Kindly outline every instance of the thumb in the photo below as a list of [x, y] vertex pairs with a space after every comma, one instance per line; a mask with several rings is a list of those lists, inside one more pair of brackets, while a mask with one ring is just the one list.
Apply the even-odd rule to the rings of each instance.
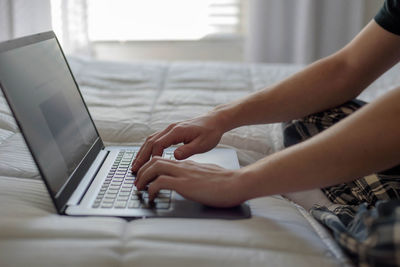
[[197, 153], [198, 153], [202, 152], [200, 150], [199, 142], [193, 141], [189, 143], [184, 145], [183, 145], [175, 150], [174, 155], [176, 159], [181, 160], [185, 159]]

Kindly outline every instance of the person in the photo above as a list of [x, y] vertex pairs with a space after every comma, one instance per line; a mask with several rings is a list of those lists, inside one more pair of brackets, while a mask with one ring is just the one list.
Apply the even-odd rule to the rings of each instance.
[[[217, 145], [224, 133], [234, 128], [246, 125], [280, 122], [296, 119], [334, 107], [353, 99], [371, 83], [400, 60], [400, 25], [391, 26], [389, 12], [399, 13], [398, 1], [386, 1], [385, 6], [395, 5], [389, 9], [383, 9], [351, 42], [338, 52], [314, 63], [298, 73], [279, 83], [234, 102], [219, 106], [205, 115], [192, 119], [172, 124], [162, 131], [149, 136], [141, 148], [132, 166], [132, 171], [137, 173], [136, 186], [141, 189], [151, 182], [148, 189], [152, 199], [161, 188], [174, 189], [187, 198], [212, 206], [223, 207], [233, 206], [253, 198], [345, 183], [366, 175], [392, 167], [400, 162], [399, 122], [400, 114], [400, 88], [391, 91], [315, 137], [262, 159], [255, 163], [234, 171], [222, 169], [216, 166], [198, 164], [191, 162], [175, 162], [159, 157], [164, 149], [174, 144], [185, 143], [175, 151], [174, 157], [180, 161], [194, 154], [208, 151]], [[398, 24], [400, 16], [391, 19]]]
[[[373, 246], [361, 240], [350, 242], [355, 235], [345, 229], [357, 215], [358, 209], [364, 202], [371, 207], [381, 200], [400, 199], [400, 170], [393, 176], [385, 170], [396, 170], [396, 165], [400, 163], [400, 87], [391, 90], [383, 96], [368, 104], [353, 100], [370, 84], [400, 61], [400, 0], [386, 0], [380, 11], [351, 42], [334, 54], [315, 62], [289, 78], [234, 102], [218, 106], [206, 114], [195, 118], [171, 124], [167, 128], [148, 137], [142, 146], [132, 166], [132, 171], [137, 174], [135, 184], [139, 191], [148, 186], [149, 196], [152, 200], [160, 189], [172, 189], [189, 199], [214, 207], [231, 207], [257, 197], [294, 192], [318, 188], [334, 203], [343, 204], [342, 208], [332, 211], [322, 208], [316, 208], [313, 215], [330, 227], [336, 235], [338, 241], [349, 253], [358, 254], [358, 261], [369, 262], [374, 252], [366, 252], [365, 246]], [[216, 146], [225, 132], [240, 126], [291, 121], [284, 125], [286, 148], [238, 170], [227, 170], [214, 165], [164, 159], [160, 157], [164, 149], [172, 145], [184, 143], [173, 152], [176, 159], [183, 160], [194, 154], [208, 151]], [[327, 221], [328, 217], [341, 223], [340, 228]], [[337, 217], [325, 216], [329, 212]]]

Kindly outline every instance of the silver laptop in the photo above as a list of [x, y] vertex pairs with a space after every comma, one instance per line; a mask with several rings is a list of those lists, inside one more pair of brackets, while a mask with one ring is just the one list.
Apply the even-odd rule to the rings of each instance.
[[[177, 217], [237, 219], [251, 217], [249, 207], [245, 204], [233, 208], [223, 209], [212, 208], [185, 199], [174, 191], [161, 190], [155, 200], [149, 203], [147, 191], [137, 191], [134, 185], [135, 176], [130, 172], [130, 166], [140, 147], [105, 147], [103, 144], [60, 46], [53, 32], [47, 32], [0, 43], [0, 86], [15, 117], [26, 142], [31, 152], [57, 210], [60, 214], [80, 216], [115, 216], [127, 218], [150, 217]], [[203, 163], [213, 163], [229, 169], [239, 168], [236, 152], [230, 149], [215, 149], [209, 152], [193, 156], [191, 159]], [[163, 156], [173, 159], [173, 147], [165, 150]]]

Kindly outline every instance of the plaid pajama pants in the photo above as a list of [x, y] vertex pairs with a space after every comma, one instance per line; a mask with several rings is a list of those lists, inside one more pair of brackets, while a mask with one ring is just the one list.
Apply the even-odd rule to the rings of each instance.
[[[336, 240], [357, 266], [400, 266], [400, 165], [388, 170], [356, 179], [348, 183], [331, 186], [320, 189], [335, 205], [331, 207], [314, 206], [310, 211], [313, 216], [332, 232]], [[284, 142], [285, 147], [299, 143], [321, 132], [359, 109], [367, 103], [357, 100], [353, 100], [334, 108], [283, 124]]]

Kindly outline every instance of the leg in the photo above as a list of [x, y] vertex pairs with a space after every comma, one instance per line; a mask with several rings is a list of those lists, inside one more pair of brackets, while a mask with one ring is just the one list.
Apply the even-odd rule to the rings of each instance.
[[[400, 242], [396, 236], [397, 230], [400, 226], [400, 200], [400, 165], [388, 170], [367, 176], [348, 183], [322, 188], [322, 192], [335, 204], [328, 207], [322, 206], [314, 206], [310, 211], [315, 218], [330, 230], [338, 243], [350, 257], [355, 264], [380, 266], [395, 265], [398, 261], [398, 256], [400, 252]], [[339, 107], [284, 124], [284, 146], [290, 146], [305, 140], [324, 130], [354, 112], [363, 105], [363, 103], [352, 101]]]

